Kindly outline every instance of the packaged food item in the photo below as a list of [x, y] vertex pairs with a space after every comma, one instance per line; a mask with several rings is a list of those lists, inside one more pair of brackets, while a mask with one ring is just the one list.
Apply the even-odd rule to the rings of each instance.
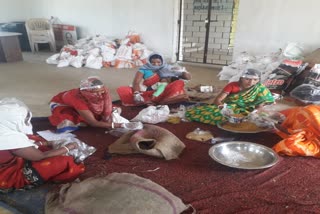
[[211, 132], [210, 131], [206, 131], [199, 129], [201, 128], [196, 128], [194, 131], [190, 132], [186, 135], [186, 138], [189, 139], [198, 141], [203, 142], [207, 141], [213, 138], [213, 136]]
[[209, 92], [213, 92], [213, 86], [200, 86], [200, 92], [206, 93]]
[[274, 70], [272, 72], [267, 78], [264, 82], [264, 85], [273, 92], [275, 92], [281, 94], [288, 88], [293, 81], [295, 77], [301, 73], [307, 67], [308, 63], [304, 63], [303, 61], [299, 60], [290, 60], [286, 59]]

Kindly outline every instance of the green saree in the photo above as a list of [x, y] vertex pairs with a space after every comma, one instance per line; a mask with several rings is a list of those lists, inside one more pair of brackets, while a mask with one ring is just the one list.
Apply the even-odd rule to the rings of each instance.
[[[273, 103], [274, 99], [270, 91], [265, 86], [259, 83], [254, 86], [248, 90], [242, 91], [236, 94], [232, 94], [228, 95], [224, 102], [227, 103], [228, 107], [232, 109], [235, 114], [240, 114], [246, 115], [251, 112], [259, 105], [263, 103]], [[200, 106], [187, 110], [186, 114], [186, 118], [190, 121], [194, 121], [208, 124], [215, 125], [223, 121], [225, 121], [225, 117], [221, 113], [219, 108], [215, 105], [203, 105], [205, 106]]]

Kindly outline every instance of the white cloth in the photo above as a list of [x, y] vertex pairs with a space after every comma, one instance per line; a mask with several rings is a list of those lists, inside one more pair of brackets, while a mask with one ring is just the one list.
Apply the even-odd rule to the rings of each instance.
[[31, 120], [31, 113], [24, 103], [14, 98], [5, 98], [0, 101], [0, 150], [5, 150], [23, 148], [32, 146], [36, 146], [34, 145], [32, 140], [29, 140], [26, 134], [32, 134], [32, 126], [30, 122]]

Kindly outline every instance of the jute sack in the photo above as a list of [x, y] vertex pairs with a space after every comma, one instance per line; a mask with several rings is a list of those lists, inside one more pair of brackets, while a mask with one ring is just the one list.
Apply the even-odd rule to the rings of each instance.
[[65, 184], [59, 190], [55, 190], [48, 193], [46, 198], [45, 211], [46, 214], [74, 213], [111, 214], [136, 214], [134, 213], [141, 214], [158, 213], [175, 214], [180, 213], [192, 206], [190, 205], [186, 205], [178, 198], [161, 186], [149, 180], [133, 174], [125, 173], [112, 173], [105, 177], [97, 178], [90, 178], [78, 183]]
[[109, 146], [108, 151], [110, 153], [124, 154], [137, 153], [141, 153], [169, 160], [178, 158], [178, 157], [185, 147], [184, 143], [177, 137], [174, 134], [167, 130], [158, 126], [145, 124], [143, 129], [141, 130], [129, 132], [119, 138], [119, 139]]

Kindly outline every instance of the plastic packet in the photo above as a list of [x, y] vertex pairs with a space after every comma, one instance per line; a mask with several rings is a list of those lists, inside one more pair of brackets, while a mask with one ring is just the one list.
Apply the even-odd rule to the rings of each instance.
[[222, 110], [221, 108], [221, 113], [226, 119], [227, 117], [228, 122], [235, 124], [237, 124], [243, 122], [246, 118], [247, 117], [241, 114], [234, 114], [233, 110], [229, 107], [228, 107], [226, 103], [224, 103]]
[[284, 121], [286, 117], [282, 113], [278, 112], [274, 107], [276, 106], [273, 104], [271, 105], [266, 105], [257, 111], [259, 112], [263, 112], [263, 113], [268, 115], [269, 118], [275, 122], [279, 122], [280, 123]]
[[181, 121], [186, 122], [189, 121], [187, 120], [185, 114], [186, 116], [186, 106], [182, 105], [180, 105], [177, 113], [178, 117], [182, 120]]
[[132, 130], [139, 130], [143, 129], [143, 123], [139, 122], [128, 122], [130, 123], [125, 123], [123, 124], [123, 128], [124, 128], [131, 131]]
[[198, 141], [203, 142], [207, 141], [213, 138], [213, 136], [211, 132], [210, 131], [206, 131], [199, 129], [201, 128], [196, 128], [194, 131], [190, 132], [186, 135], [186, 138], [189, 139]]
[[120, 115], [121, 111], [121, 108], [113, 107], [112, 114], [112, 122], [117, 123], [129, 123], [129, 120], [128, 120]]
[[118, 137], [119, 137], [128, 132], [136, 130], [140, 130], [143, 129], [143, 123], [139, 122], [127, 122], [129, 123], [125, 123], [124, 122], [123, 127], [119, 128], [116, 128], [109, 131], [104, 132], [107, 133], [108, 133], [113, 136]]
[[200, 92], [206, 93], [211, 92], [213, 92], [214, 89], [213, 86], [200, 86]]
[[225, 104], [224, 102], [223, 107], [221, 110], [221, 114], [226, 117], [228, 117], [232, 115], [234, 114], [232, 113], [234, 113], [232, 109], [228, 107], [226, 103]]
[[311, 84], [302, 84], [294, 89], [290, 92], [290, 96], [304, 103], [309, 104], [320, 104], [320, 88]]
[[255, 124], [259, 127], [266, 128], [275, 128], [275, 124], [277, 124], [282, 122], [285, 120], [285, 116], [282, 114], [274, 110], [272, 106], [266, 106], [259, 110], [256, 110], [252, 112], [248, 115], [248, 121], [249, 121]]
[[320, 85], [320, 64], [315, 64], [305, 78], [304, 83], [305, 84], [309, 84], [319, 87]]
[[136, 117], [135, 117], [130, 121], [135, 121], [133, 122], [140, 121], [146, 123], [154, 124], [164, 122], [169, 118], [169, 115], [170, 111], [168, 105], [160, 105], [156, 106], [150, 106], [141, 110]]
[[178, 108], [176, 108], [170, 109], [170, 112], [167, 122], [174, 124], [177, 124], [181, 122], [181, 121], [183, 122], [187, 122], [187, 119], [185, 118], [186, 110], [186, 106], [185, 106], [181, 104]]
[[288, 45], [284, 48], [283, 55], [287, 58], [295, 60], [302, 59], [303, 57], [304, 48], [299, 44], [294, 42], [290, 42], [292, 43], [286, 44]]
[[213, 144], [220, 142], [225, 142], [232, 141], [235, 139], [233, 138], [229, 138], [215, 137], [217, 138], [212, 138], [210, 143]]
[[78, 144], [78, 148], [76, 149], [70, 150], [67, 155], [73, 156], [75, 160], [75, 162], [80, 163], [78, 162], [83, 162], [85, 159], [96, 151], [96, 148], [92, 146], [90, 146], [76, 138], [66, 138], [66, 139], [55, 141], [52, 142], [52, 145], [53, 149], [57, 149], [67, 145], [67, 144], [72, 143], [76, 143]]
[[134, 93], [133, 98], [134, 102], [137, 103], [143, 103], [144, 101], [144, 99], [140, 93]]

